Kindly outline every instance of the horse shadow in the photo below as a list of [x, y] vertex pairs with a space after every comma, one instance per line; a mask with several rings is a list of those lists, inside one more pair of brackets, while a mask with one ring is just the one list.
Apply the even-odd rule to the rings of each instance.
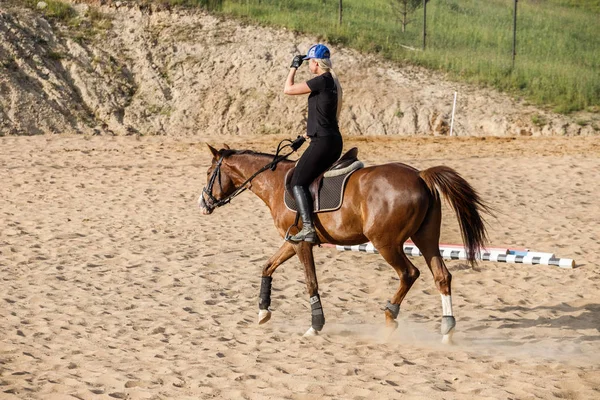
[[[564, 303], [553, 306], [524, 307], [522, 306], [509, 306], [498, 309], [501, 312], [523, 312], [525, 313], [539, 311], [550, 311], [560, 316], [554, 317], [539, 317], [535, 319], [527, 318], [501, 318], [505, 322], [497, 328], [502, 329], [518, 329], [536, 327], [543, 327], [560, 329], [579, 330], [586, 330], [595, 329], [599, 334], [597, 335], [585, 335], [577, 338], [577, 342], [583, 342], [600, 341], [600, 305], [594, 303], [585, 305], [578, 307], [574, 307]], [[573, 314], [578, 313], [577, 316], [560, 314]], [[498, 321], [498, 319], [488, 319], [488, 321]]]

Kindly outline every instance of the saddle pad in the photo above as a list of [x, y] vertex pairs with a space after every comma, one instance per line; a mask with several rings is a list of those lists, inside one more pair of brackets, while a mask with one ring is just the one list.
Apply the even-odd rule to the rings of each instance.
[[[317, 213], [322, 212], [334, 211], [340, 208], [343, 200], [343, 194], [346, 182], [352, 173], [364, 166], [361, 162], [356, 162], [355, 167], [343, 174], [334, 176], [324, 176], [322, 183], [319, 189], [318, 203], [313, 199], [313, 212]], [[297, 211], [295, 200], [292, 194], [290, 194], [286, 189], [284, 196], [284, 201], [287, 208], [292, 211]]]

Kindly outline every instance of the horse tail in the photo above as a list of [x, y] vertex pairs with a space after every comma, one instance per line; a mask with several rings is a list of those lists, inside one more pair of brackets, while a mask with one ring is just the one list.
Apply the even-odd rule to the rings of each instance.
[[476, 254], [487, 240], [487, 234], [484, 220], [481, 216], [482, 211], [492, 215], [490, 208], [486, 205], [472, 186], [453, 169], [445, 166], [436, 166], [419, 172], [419, 175], [434, 196], [437, 203], [440, 203], [439, 192], [443, 195], [450, 204], [456, 213], [460, 228], [462, 237], [467, 253], [468, 261], [473, 264], [476, 258]]

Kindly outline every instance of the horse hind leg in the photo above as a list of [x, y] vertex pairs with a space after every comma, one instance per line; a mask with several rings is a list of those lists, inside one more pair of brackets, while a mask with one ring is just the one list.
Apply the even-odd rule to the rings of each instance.
[[448, 344], [452, 344], [452, 337], [455, 330], [456, 322], [453, 316], [451, 286], [452, 276], [448, 270], [442, 257], [439, 250], [439, 243], [441, 220], [441, 212], [439, 204], [437, 206], [433, 206], [430, 210], [424, 222], [417, 232], [412, 237], [415, 244], [422, 253], [433, 276], [436, 287], [440, 293], [442, 305], [442, 317], [441, 326], [442, 342]]
[[325, 319], [322, 305], [318, 291], [318, 283], [314, 261], [313, 252], [313, 244], [306, 242], [300, 242], [294, 245], [294, 249], [305, 269], [306, 284], [311, 308], [311, 326], [304, 335], [305, 337], [316, 336], [323, 328], [325, 323]]
[[386, 325], [389, 333], [390, 334], [397, 328], [398, 324], [396, 320], [399, 314], [401, 304], [406, 295], [414, 283], [418, 278], [420, 274], [419, 270], [413, 265], [404, 253], [401, 246], [379, 246], [375, 243], [373, 243], [383, 257], [394, 269], [397, 273], [400, 281], [398, 289], [386, 305], [385, 310]]
[[[455, 331], [456, 321], [453, 314], [452, 305], [451, 284], [452, 276], [448, 270], [443, 259], [439, 254], [439, 248], [437, 248], [437, 255], [430, 253], [424, 252], [421, 250], [433, 275], [436, 286], [441, 296], [442, 310], [441, 331], [443, 344], [452, 344], [452, 337]], [[422, 248], [418, 245], [417, 246], [420, 250]]]

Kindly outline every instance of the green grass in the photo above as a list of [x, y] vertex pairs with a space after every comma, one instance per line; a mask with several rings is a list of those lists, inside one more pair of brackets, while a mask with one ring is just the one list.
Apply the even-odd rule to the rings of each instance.
[[57, 0], [43, 0], [48, 5], [42, 10], [37, 9], [38, 0], [25, 0], [24, 5], [30, 8], [35, 9], [41, 11], [47, 18], [67, 23], [76, 17], [76, 12], [70, 4]]
[[177, 6], [197, 7], [201, 7], [206, 8], [210, 10], [218, 10], [222, 8], [223, 0], [162, 0], [161, 3], [166, 3]]
[[520, 0], [518, 4], [517, 39], [517, 53], [514, 69], [512, 65], [513, 0], [430, 0], [427, 7], [427, 42], [425, 51], [410, 51], [400, 45], [408, 46], [418, 49], [422, 48], [423, 10], [419, 9], [403, 34], [389, 0], [344, 0], [343, 25], [337, 25], [337, 0], [223, 0], [221, 12], [250, 22], [287, 28], [315, 35], [328, 43], [349, 46], [365, 52], [376, 53], [396, 62], [415, 64], [450, 73], [453, 78], [496, 88], [526, 99], [536, 105], [548, 106], [561, 113], [594, 108], [600, 104], [600, 1], [568, 0]]
[[90, 7], [84, 15], [78, 15], [74, 8], [68, 3], [58, 0], [44, 0], [47, 5], [44, 9], [37, 8], [38, 0], [24, 0], [24, 5], [29, 8], [43, 15], [51, 21], [58, 22], [69, 28], [70, 36], [76, 41], [80, 43], [90, 41], [98, 34], [104, 32], [112, 27], [112, 22], [109, 16], [101, 12], [96, 8]]

